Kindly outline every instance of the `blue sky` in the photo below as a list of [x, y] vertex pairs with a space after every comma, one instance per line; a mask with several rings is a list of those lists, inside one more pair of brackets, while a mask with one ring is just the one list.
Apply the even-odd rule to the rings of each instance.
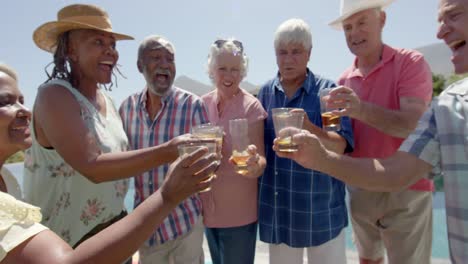
[[[302, 18], [311, 26], [313, 38], [313, 49], [309, 66], [314, 72], [334, 80], [352, 62], [353, 57], [348, 51], [342, 32], [330, 28], [327, 24], [339, 15], [339, 0], [197, 0], [170, 0], [166, 1], [146, 0], [129, 1], [111, 0], [70, 1], [66, 0], [46, 0], [40, 1], [16, 0], [14, 1], [2, 1], [0, 61], [10, 64], [17, 70], [20, 76], [20, 87], [25, 95], [27, 106], [32, 106], [38, 86], [47, 79], [43, 68], [52, 60], [52, 56], [36, 47], [32, 40], [32, 32], [41, 24], [56, 19], [56, 13], [63, 6], [79, 2], [91, 3], [102, 7], [109, 13], [115, 31], [135, 36], [136, 41], [122, 41], [118, 43], [121, 69], [127, 79], [118, 78], [118, 87], [111, 92], [117, 106], [127, 96], [144, 88], [144, 80], [136, 67], [136, 55], [139, 42], [147, 35], [158, 34], [167, 37], [176, 47], [177, 75], [186, 75], [209, 85], [209, 80], [205, 71], [206, 59], [210, 44], [217, 38], [234, 36], [244, 43], [245, 50], [250, 60], [249, 70], [246, 78], [249, 82], [260, 85], [273, 76], [277, 69], [273, 47], [273, 34], [278, 25], [286, 19], [294, 17]], [[384, 32], [384, 42], [397, 47], [414, 48], [439, 42], [435, 37], [437, 25], [437, 0], [397, 0], [387, 8], [387, 22]]]

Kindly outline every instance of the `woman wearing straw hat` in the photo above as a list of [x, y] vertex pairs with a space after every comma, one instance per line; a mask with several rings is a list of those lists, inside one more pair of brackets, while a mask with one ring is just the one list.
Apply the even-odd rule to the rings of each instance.
[[25, 200], [41, 208], [44, 217], [42, 223], [58, 234], [73, 247], [125, 216], [124, 201], [128, 185], [127, 178], [176, 159], [178, 155], [176, 145], [189, 140], [187, 136], [181, 136], [159, 146], [127, 152], [128, 142], [119, 116], [111, 100], [99, 86], [111, 83], [111, 77], [117, 65], [118, 55], [116, 48], [116, 41], [134, 38], [113, 31], [107, 13], [98, 6], [77, 4], [64, 7], [58, 13], [58, 20], [46, 23], [36, 29], [33, 36], [34, 41], [38, 47], [53, 54], [53, 70], [48, 79], [39, 89], [35, 103], [31, 129], [32, 145], [26, 154], [25, 171]]
[[[3, 181], [6, 168], [1, 168], [0, 183], [0, 260], [1, 264], [16, 263], [46, 263], [51, 264], [58, 263], [62, 264], [75, 263], [120, 263], [130, 256], [144, 241], [178, 203], [190, 195], [208, 187], [211, 183], [198, 183], [216, 168], [216, 164], [214, 155], [207, 159], [200, 159], [191, 165], [187, 166], [204, 154], [204, 151], [199, 151], [174, 162], [165, 178], [163, 186], [129, 215], [93, 237], [85, 241], [74, 250], [64, 241], [46, 227], [40, 224], [41, 217], [40, 208], [16, 200], [10, 193], [13, 189]], [[0, 100], [5, 103], [0, 104], [0, 169], [7, 157], [18, 151], [23, 150], [31, 146], [31, 139], [29, 125], [31, 113], [23, 104], [24, 99], [18, 87], [16, 75], [12, 69], [5, 65], [0, 64]], [[202, 172], [192, 177], [186, 177], [205, 168]]]

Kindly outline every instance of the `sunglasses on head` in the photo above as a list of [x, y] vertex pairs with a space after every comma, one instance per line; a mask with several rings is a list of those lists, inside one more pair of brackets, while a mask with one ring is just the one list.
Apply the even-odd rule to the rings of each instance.
[[216, 44], [218, 48], [221, 48], [226, 42], [231, 41], [238, 49], [239, 47], [239, 49], [242, 54], [243, 50], [243, 46], [242, 42], [241, 42], [237, 40], [229, 40], [219, 39], [215, 41], [214, 44]]

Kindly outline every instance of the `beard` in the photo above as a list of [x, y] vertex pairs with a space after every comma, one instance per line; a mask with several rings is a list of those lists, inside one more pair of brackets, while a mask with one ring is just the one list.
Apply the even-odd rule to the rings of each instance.
[[151, 94], [162, 97], [163, 96], [165, 96], [171, 89], [173, 83], [172, 82], [166, 87], [160, 87], [156, 85], [152, 84], [148, 84], [148, 90]]

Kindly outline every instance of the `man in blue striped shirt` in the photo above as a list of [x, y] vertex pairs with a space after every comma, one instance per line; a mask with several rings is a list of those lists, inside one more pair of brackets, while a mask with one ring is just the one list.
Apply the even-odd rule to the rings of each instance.
[[279, 72], [276, 77], [263, 86], [259, 93], [259, 99], [269, 114], [265, 124], [265, 146], [267, 161], [267, 167], [264, 174], [260, 179], [259, 194], [259, 224], [260, 240], [269, 243], [270, 263], [293, 264], [302, 263], [305, 249], [308, 256], [308, 263], [334, 264], [346, 262], [345, 251], [344, 228], [348, 223], [345, 201], [345, 187], [342, 182], [322, 173], [305, 168], [290, 160], [279, 158], [272, 149], [273, 140], [275, 136], [272, 118], [272, 108], [285, 107], [302, 108], [306, 114], [303, 128], [320, 135], [329, 147], [340, 153], [352, 151], [353, 145], [351, 126], [349, 118], [343, 117], [341, 121], [341, 132], [323, 132], [318, 92], [322, 89], [336, 86], [333, 82], [315, 75], [307, 68], [312, 46], [312, 40], [309, 27], [303, 20], [291, 19], [279, 26], [275, 35], [275, 49]]

